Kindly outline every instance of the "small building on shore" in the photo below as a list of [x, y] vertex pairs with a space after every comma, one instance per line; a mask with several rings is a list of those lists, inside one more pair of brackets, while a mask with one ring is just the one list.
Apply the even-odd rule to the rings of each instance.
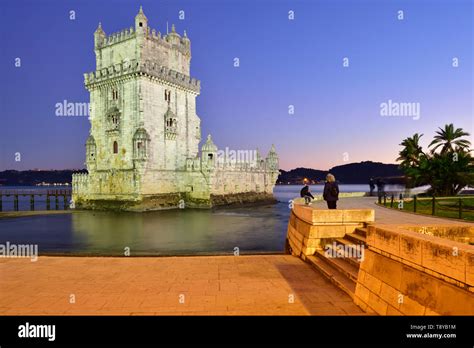
[[201, 135], [200, 119], [196, 112], [196, 99], [200, 92], [200, 81], [190, 76], [191, 42], [186, 33], [178, 34], [173, 24], [171, 32], [164, 34], [149, 28], [147, 18], [140, 7], [134, 26], [107, 36], [100, 23], [94, 34], [96, 71], [84, 74], [85, 86], [90, 94], [90, 134], [86, 142], [86, 165], [88, 173], [74, 173], [72, 183], [73, 189], [72, 198], [76, 207], [84, 209], [106, 209], [139, 211], [187, 207], [208, 208], [218, 205], [252, 203], [273, 200], [273, 188], [279, 174], [278, 156], [273, 145], [266, 157], [262, 158], [258, 150], [237, 151], [241, 156], [229, 156], [229, 151], [219, 150], [209, 135], [199, 150]]

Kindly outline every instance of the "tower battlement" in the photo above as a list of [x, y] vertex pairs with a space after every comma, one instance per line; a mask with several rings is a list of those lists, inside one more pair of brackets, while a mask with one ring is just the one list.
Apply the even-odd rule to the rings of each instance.
[[[162, 35], [160, 31], [153, 29], [148, 28], [144, 37], [149, 40], [151, 40], [155, 43], [162, 45], [168, 49], [175, 49], [185, 54], [190, 54], [190, 41], [187, 37], [186, 31], [184, 31], [184, 36], [180, 36], [176, 31], [174, 35], [171, 33]], [[107, 47], [109, 47], [127, 40], [136, 38], [136, 33], [133, 27], [129, 27], [131, 28], [126, 28], [118, 32], [115, 32], [104, 36], [102, 40], [98, 41], [96, 49], [101, 49]], [[175, 35], [180, 39], [175, 42], [171, 43], [171, 38]]]
[[170, 33], [162, 35], [160, 31], [152, 29], [148, 26], [148, 21], [141, 8], [135, 19], [135, 26], [107, 35], [103, 29], [100, 22], [94, 34], [94, 45], [96, 56], [97, 70], [119, 63], [125, 59], [135, 59], [140, 62], [147, 60], [159, 61], [160, 65], [176, 71], [182, 74], [190, 75], [191, 46], [191, 42], [184, 30], [183, 37], [175, 31], [176, 29], [173, 23]]
[[200, 81], [183, 74], [160, 65], [160, 63], [148, 60], [140, 62], [135, 59], [128, 61], [125, 60], [121, 62], [102, 69], [84, 74], [84, 81], [86, 88], [93, 88], [95, 85], [113, 78], [117, 78], [124, 77], [131, 74], [142, 74], [174, 84], [198, 94], [200, 93]]
[[133, 28], [134, 27], [130, 27], [114, 33], [104, 36], [103, 40], [98, 42], [96, 48], [103, 48], [132, 38], [135, 38], [135, 32]]

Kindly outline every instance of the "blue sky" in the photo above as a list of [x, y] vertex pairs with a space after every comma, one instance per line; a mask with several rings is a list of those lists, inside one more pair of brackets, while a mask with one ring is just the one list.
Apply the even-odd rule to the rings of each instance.
[[[83, 73], [94, 71], [93, 33], [100, 20], [107, 34], [132, 26], [141, 4], [151, 27], [166, 33], [166, 22], [175, 23], [179, 34], [186, 30], [192, 44], [191, 75], [201, 80], [201, 94], [197, 100], [197, 111], [202, 121], [203, 140], [209, 132], [219, 148], [242, 149], [260, 148], [265, 156], [273, 142], [279, 154], [281, 168], [309, 167], [325, 169], [346, 163], [367, 160], [395, 163], [401, 139], [416, 132], [423, 133], [427, 144], [439, 126], [449, 123], [473, 133], [473, 3], [467, 0], [384, 0], [321, 0], [315, 1], [219, 0], [106, 1], [2, 0], [0, 23], [2, 35], [0, 101], [0, 169], [63, 168], [83, 168], [89, 124], [86, 117], [55, 117], [55, 104], [63, 101], [88, 102], [88, 94], [83, 85]], [[380, 116], [380, 104], [387, 101], [420, 103], [420, 119]], [[233, 67], [234, 57], [240, 58], [240, 68]], [[69, 20], [69, 10], [75, 10], [76, 20]], [[178, 20], [179, 10], [185, 10], [185, 20]], [[294, 105], [295, 115], [288, 114], [288, 105]], [[288, 20], [289, 10], [294, 10], [295, 20]], [[397, 20], [398, 10], [403, 10], [404, 20]], [[454, 69], [451, 61], [457, 57], [460, 65]], [[349, 58], [349, 67], [343, 67], [343, 57]], [[23, 66], [16, 68], [14, 64], [18, 56]], [[16, 152], [21, 153], [21, 161], [15, 162]]]

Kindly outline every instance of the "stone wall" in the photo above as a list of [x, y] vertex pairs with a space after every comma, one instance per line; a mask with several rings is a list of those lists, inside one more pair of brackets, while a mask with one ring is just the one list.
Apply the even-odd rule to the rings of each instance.
[[295, 204], [291, 212], [288, 225], [287, 238], [287, 251], [293, 255], [298, 256], [305, 260], [307, 256], [313, 255], [317, 249], [322, 249], [329, 240], [342, 237], [347, 233], [353, 233], [357, 227], [363, 227], [366, 223], [374, 221], [374, 210], [369, 209], [351, 210], [330, 210], [316, 209], [310, 206]]
[[277, 202], [277, 201], [272, 194], [261, 192], [245, 192], [241, 193], [223, 195], [219, 195], [211, 194], [211, 202], [212, 206], [237, 206], [241, 205], [264, 204], [273, 204]]
[[438, 237], [394, 227], [387, 227], [369, 226], [366, 241], [369, 249], [365, 253], [365, 257], [360, 267], [354, 301], [364, 310], [382, 315], [474, 315], [474, 246], [469, 245]]

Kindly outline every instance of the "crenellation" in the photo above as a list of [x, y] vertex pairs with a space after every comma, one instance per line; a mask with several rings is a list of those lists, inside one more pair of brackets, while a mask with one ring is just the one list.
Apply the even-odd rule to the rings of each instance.
[[165, 80], [172, 83], [175, 83], [184, 88], [187, 88], [195, 92], [199, 93], [200, 89], [200, 81], [173, 70], [171, 70], [164, 66], [160, 66], [158, 62], [153, 62], [149, 61], [139, 62], [134, 59], [130, 60], [125, 60], [112, 66], [101, 69], [95, 72], [85, 73], [84, 77], [86, 88], [93, 84], [106, 80], [118, 77], [121, 77], [128, 74], [145, 73], [153, 77]]

